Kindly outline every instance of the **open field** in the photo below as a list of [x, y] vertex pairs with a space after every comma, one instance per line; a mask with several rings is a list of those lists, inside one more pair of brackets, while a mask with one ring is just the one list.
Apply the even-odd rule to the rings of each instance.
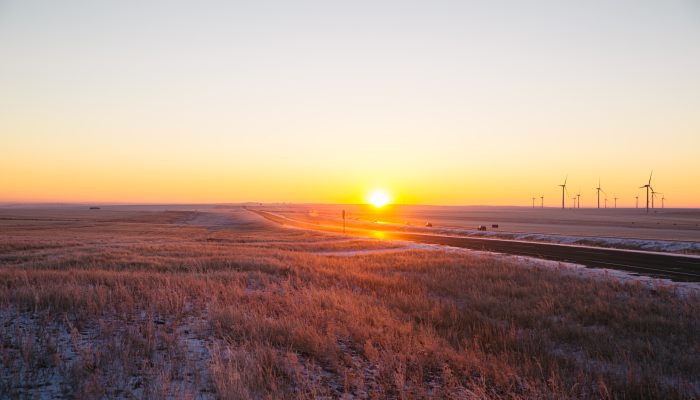
[[[379, 209], [370, 206], [350, 205], [267, 205], [253, 208], [272, 212], [295, 219], [314, 223], [342, 225], [341, 213], [344, 208], [347, 213], [346, 226], [382, 230], [398, 230], [414, 232], [427, 232], [445, 234], [536, 241], [670, 252], [700, 254], [700, 209], [655, 209], [647, 215], [643, 209], [572, 209], [511, 207], [392, 206]], [[488, 231], [482, 232], [475, 230], [478, 225], [485, 225]], [[425, 227], [426, 222], [433, 225], [429, 228]], [[492, 224], [498, 224], [498, 228], [493, 228]]]
[[691, 282], [700, 283], [700, 256], [691, 254], [676, 254], [668, 252], [651, 252], [637, 249], [633, 250], [591, 246], [588, 244], [564, 244], [541, 241], [528, 241], [469, 235], [461, 235], [447, 234], [427, 228], [421, 232], [408, 229], [392, 229], [392, 225], [382, 224], [368, 225], [364, 227], [343, 227], [328, 221], [317, 222], [315, 217], [309, 220], [295, 219], [271, 212], [246, 208], [271, 221], [286, 226], [329, 232], [344, 233], [355, 236], [407, 241], [419, 244], [440, 245], [444, 246], [513, 255], [527, 256], [542, 259], [576, 264], [592, 268], [602, 268], [608, 270], [617, 270], [660, 279], [669, 279], [676, 282]]
[[700, 396], [700, 295], [671, 284], [648, 285], [599, 274], [593, 276], [567, 266], [514, 257], [281, 227], [239, 207], [121, 207], [91, 210], [69, 207], [46, 209], [4, 208], [0, 215], [0, 397], [19, 398], [324, 398], [692, 398]]

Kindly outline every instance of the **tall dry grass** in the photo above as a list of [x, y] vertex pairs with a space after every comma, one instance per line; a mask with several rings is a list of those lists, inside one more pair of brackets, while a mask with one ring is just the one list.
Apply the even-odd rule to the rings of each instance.
[[563, 268], [546, 268], [521, 260], [462, 252], [410, 250], [349, 256], [326, 255], [327, 251], [390, 248], [398, 245], [277, 227], [239, 210], [218, 219], [201, 219], [193, 213], [149, 213], [119, 220], [89, 221], [77, 214], [69, 221], [0, 220], [0, 393], [9, 398], [31, 398], [38, 395], [86, 398], [310, 398], [350, 396], [364, 398], [688, 398], [700, 395], [700, 297], [665, 287], [649, 288], [641, 285], [573, 276]]

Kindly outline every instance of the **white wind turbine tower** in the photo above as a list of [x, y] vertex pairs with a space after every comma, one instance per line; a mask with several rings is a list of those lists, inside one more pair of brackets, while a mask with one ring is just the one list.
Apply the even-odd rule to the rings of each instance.
[[576, 194], [577, 200], [577, 208], [581, 209], [580, 208], [580, 195], [581, 197], [580, 191], [580, 187], [577, 196]]
[[[653, 193], [653, 189], [651, 186], [651, 181], [653, 173], [653, 170], [652, 170], [647, 184], [640, 187], [641, 188], [646, 188], [646, 211], [648, 214], [649, 210], [649, 190], [651, 189]], [[653, 196], [652, 198], [652, 209], [653, 207]]]
[[598, 187], [594, 188], [597, 190], [597, 207], [600, 208], [600, 194], [601, 190], [604, 194], [606, 194], [604, 190], [602, 188], [600, 182], [600, 178], [599, 181]]
[[563, 184], [561, 185], [557, 185], [560, 186], [562, 189], [562, 209], [565, 209], [565, 192], [568, 193], [568, 191], [566, 188], [566, 183], [568, 179], [568, 175], [567, 175]]
[[652, 187], [651, 191], [652, 193], [652, 210], [654, 207], [654, 200], [657, 195], [663, 195], [662, 193], [654, 191]]

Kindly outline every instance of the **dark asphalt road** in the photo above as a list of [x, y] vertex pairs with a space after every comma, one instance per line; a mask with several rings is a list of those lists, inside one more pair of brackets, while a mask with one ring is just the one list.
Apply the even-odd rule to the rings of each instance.
[[[590, 267], [623, 270], [649, 276], [667, 278], [675, 281], [700, 282], [700, 257], [606, 248], [576, 246], [539, 242], [529, 242], [499, 239], [463, 237], [404, 232], [382, 231], [382, 237], [386, 239], [399, 240], [466, 248], [477, 250], [512, 254], [580, 264]], [[312, 229], [338, 232], [342, 232], [342, 227], [320, 225], [294, 220], [264, 211], [253, 211], [264, 217], [278, 223]], [[376, 237], [376, 231], [355, 228], [346, 230], [348, 234]]]

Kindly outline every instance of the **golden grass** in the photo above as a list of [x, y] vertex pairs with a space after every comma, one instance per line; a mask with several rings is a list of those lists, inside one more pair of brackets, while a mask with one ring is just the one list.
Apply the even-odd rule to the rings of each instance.
[[77, 397], [272, 398], [307, 398], [351, 396], [359, 398], [686, 398], [700, 395], [700, 300], [697, 295], [676, 293], [673, 289], [580, 278], [561, 271], [496, 256], [429, 250], [413, 250], [342, 257], [322, 254], [334, 250], [378, 249], [384, 243], [292, 229], [282, 229], [239, 210], [231, 215], [247, 224], [211, 227], [188, 224], [193, 214], [140, 214], [135, 218], [88, 223], [78, 215], [55, 230], [50, 223], [0, 220], [0, 393], [19, 398], [54, 394]]

